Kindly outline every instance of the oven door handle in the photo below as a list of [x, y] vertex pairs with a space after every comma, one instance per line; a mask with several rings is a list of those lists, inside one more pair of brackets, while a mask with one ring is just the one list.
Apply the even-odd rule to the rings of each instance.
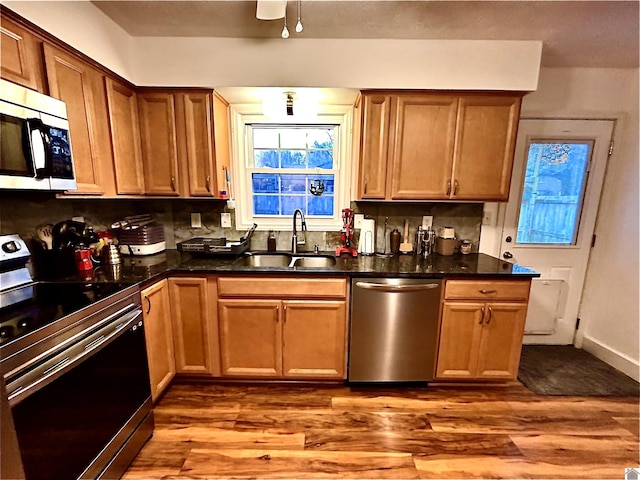
[[37, 368], [7, 384], [8, 398], [10, 406], [14, 406], [29, 396], [55, 380], [71, 369], [87, 360], [92, 356], [125, 333], [130, 327], [133, 329], [142, 328], [139, 318], [142, 314], [142, 309], [138, 308], [125, 315], [116, 319], [76, 344], [59, 353]]

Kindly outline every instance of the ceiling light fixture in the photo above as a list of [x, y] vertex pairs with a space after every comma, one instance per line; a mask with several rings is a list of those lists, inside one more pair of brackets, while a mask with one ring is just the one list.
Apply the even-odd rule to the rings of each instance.
[[[260, 20], [273, 20], [283, 18], [283, 29], [281, 35], [284, 39], [289, 38], [290, 34], [287, 25], [286, 9], [287, 5], [287, 0], [257, 0], [256, 5], [256, 18]], [[303, 30], [303, 26], [301, 20], [301, 0], [297, 0], [297, 21], [295, 31], [300, 34]]]

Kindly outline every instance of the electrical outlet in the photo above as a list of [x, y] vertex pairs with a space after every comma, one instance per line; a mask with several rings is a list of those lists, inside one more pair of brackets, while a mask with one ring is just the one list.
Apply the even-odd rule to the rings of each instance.
[[427, 228], [433, 226], [433, 216], [426, 216], [426, 215], [422, 217], [422, 228], [425, 230], [429, 229]]
[[191, 213], [191, 228], [200, 228], [202, 227], [201, 218], [201, 214], [199, 213]]
[[231, 228], [231, 217], [230, 213], [221, 213], [221, 227], [224, 228]]
[[491, 211], [484, 211], [483, 214], [482, 225], [489, 226], [493, 225], [493, 212]]
[[354, 217], [354, 227], [355, 229], [359, 229], [362, 228], [362, 224], [364, 219], [364, 214], [355, 214]]

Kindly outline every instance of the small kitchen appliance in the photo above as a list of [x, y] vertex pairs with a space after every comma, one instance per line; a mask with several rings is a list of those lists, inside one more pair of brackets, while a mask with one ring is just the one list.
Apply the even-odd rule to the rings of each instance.
[[357, 258], [357, 250], [352, 247], [353, 241], [353, 224], [354, 220], [353, 215], [353, 210], [349, 208], [344, 208], [342, 212], [343, 227], [342, 227], [340, 236], [341, 246], [336, 247], [335, 255], [339, 256], [344, 253]]
[[112, 224], [112, 228], [117, 234], [119, 249], [121, 254], [128, 255], [152, 255], [164, 251], [166, 247], [164, 231], [163, 225], [159, 224], [148, 214], [125, 217], [122, 221]]

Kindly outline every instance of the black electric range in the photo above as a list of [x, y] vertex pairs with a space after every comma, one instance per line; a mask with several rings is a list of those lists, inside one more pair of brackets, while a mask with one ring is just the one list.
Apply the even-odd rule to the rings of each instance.
[[4, 346], [60, 319], [91, 305], [108, 296], [127, 288], [128, 284], [114, 282], [110, 283], [54, 282], [37, 282], [21, 286], [0, 293], [0, 325], [0, 345]]

